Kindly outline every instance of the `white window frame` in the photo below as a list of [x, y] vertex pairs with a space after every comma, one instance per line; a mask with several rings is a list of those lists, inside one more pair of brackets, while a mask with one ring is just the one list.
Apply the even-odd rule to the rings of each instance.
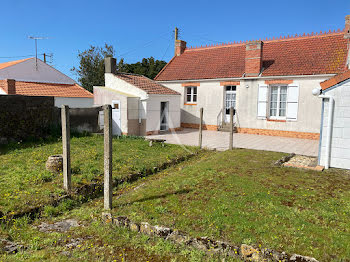
[[[185, 89], [185, 104], [197, 104], [198, 100], [198, 87], [196, 86], [186, 86]], [[190, 94], [191, 100], [189, 101], [187, 100], [188, 94], [188, 89], [191, 89]], [[194, 101], [194, 95], [196, 96], [196, 101]], [[195, 88], [196, 90], [196, 94], [194, 94], [194, 90]]]
[[[286, 120], [287, 118], [287, 112], [288, 94], [288, 85], [271, 85], [269, 86], [269, 90], [268, 109], [268, 119], [275, 120]], [[271, 116], [271, 102], [272, 102], [271, 98], [272, 92], [272, 88], [276, 88], [276, 87], [278, 88], [277, 97], [277, 103], [276, 112], [276, 116]], [[285, 116], [280, 116], [280, 93], [281, 87], [285, 87], [286, 89], [285, 114]]]

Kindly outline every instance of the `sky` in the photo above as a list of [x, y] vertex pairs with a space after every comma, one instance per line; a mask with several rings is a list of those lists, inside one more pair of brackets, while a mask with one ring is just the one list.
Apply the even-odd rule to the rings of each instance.
[[[0, 63], [35, 56], [35, 44], [28, 36], [48, 37], [38, 41], [38, 54], [46, 53], [53, 54], [51, 65], [76, 80], [77, 76], [69, 70], [74, 66], [79, 66], [78, 53], [87, 49], [90, 45], [102, 46], [106, 43], [115, 47], [117, 60], [123, 57], [126, 63], [134, 63], [151, 56], [168, 62], [174, 54], [174, 28], [179, 27], [179, 38], [186, 41], [188, 46], [194, 46], [227, 42], [250, 40], [275, 36], [288, 35], [325, 31], [344, 28], [345, 15], [350, 14], [350, 0], [327, 1], [323, 0], [299, 0], [287, 1], [283, 0], [263, 1], [252, 0], [248, 1], [220, 0], [216, 1], [178, 0], [169, 1], [149, 0], [145, 1], [115, 0], [101, 0], [97, 1], [87, 0], [0, 0], [1, 19], [0, 52]], [[44, 59], [41, 54], [39, 58]]]

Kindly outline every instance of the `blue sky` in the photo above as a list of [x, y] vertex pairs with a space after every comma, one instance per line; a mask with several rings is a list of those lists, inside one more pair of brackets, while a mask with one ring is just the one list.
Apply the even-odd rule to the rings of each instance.
[[53, 53], [53, 66], [64, 73], [76, 79], [75, 75], [70, 72], [70, 68], [78, 65], [77, 54], [92, 45], [102, 45], [106, 43], [113, 45], [117, 53], [117, 59], [123, 56], [126, 62], [131, 63], [139, 61], [144, 57], [152, 57], [169, 61], [173, 55], [174, 46], [173, 41], [173, 30], [176, 25], [180, 30], [180, 38], [188, 42], [188, 46], [245, 40], [250, 40], [268, 37], [333, 29], [344, 28], [345, 15], [350, 14], [350, 0], [327, 1], [323, 0], [265, 1], [229, 1], [181, 0], [165, 1], [139, 1], [101, 0], [97, 1], [85, 0], [48, 0], [44, 1], [34, 0], [1, 0], [0, 5], [1, 15], [0, 62], [14, 60], [22, 58], [2, 58], [7, 57], [26, 56], [35, 54], [34, 42], [26, 37], [31, 35], [38, 36], [45, 36], [50, 38], [38, 41], [38, 53]]

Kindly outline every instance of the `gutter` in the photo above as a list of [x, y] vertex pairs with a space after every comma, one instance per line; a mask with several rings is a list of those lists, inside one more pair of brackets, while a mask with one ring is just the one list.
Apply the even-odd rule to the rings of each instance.
[[323, 77], [327, 78], [335, 76], [337, 74], [322, 74], [318, 75], [300, 75], [280, 76], [268, 76], [248, 77], [241, 77], [223, 78], [203, 79], [194, 79], [174, 80], [155, 80], [156, 82], [163, 83], [175, 83], [196, 82], [206, 82], [221, 81], [225, 81], [246, 80], [255, 80], [260, 79], [267, 80], [280, 79], [301, 78], [311, 78], [309, 77], [316, 78], [323, 78]]
[[334, 99], [332, 96], [328, 95], [319, 95], [318, 97], [323, 99], [329, 99], [328, 117], [327, 128], [326, 147], [326, 154], [325, 165], [325, 169], [327, 169], [329, 168], [330, 160], [331, 142], [332, 136], [332, 127], [333, 119], [334, 103]]

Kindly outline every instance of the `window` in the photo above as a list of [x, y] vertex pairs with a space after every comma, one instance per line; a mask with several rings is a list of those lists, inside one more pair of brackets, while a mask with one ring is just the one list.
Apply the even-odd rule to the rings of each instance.
[[271, 119], [282, 119], [286, 118], [287, 97], [287, 86], [272, 86], [270, 89], [270, 114], [269, 114]]
[[186, 101], [184, 102], [189, 103], [197, 103], [197, 87], [193, 86], [190, 86], [186, 87]]

